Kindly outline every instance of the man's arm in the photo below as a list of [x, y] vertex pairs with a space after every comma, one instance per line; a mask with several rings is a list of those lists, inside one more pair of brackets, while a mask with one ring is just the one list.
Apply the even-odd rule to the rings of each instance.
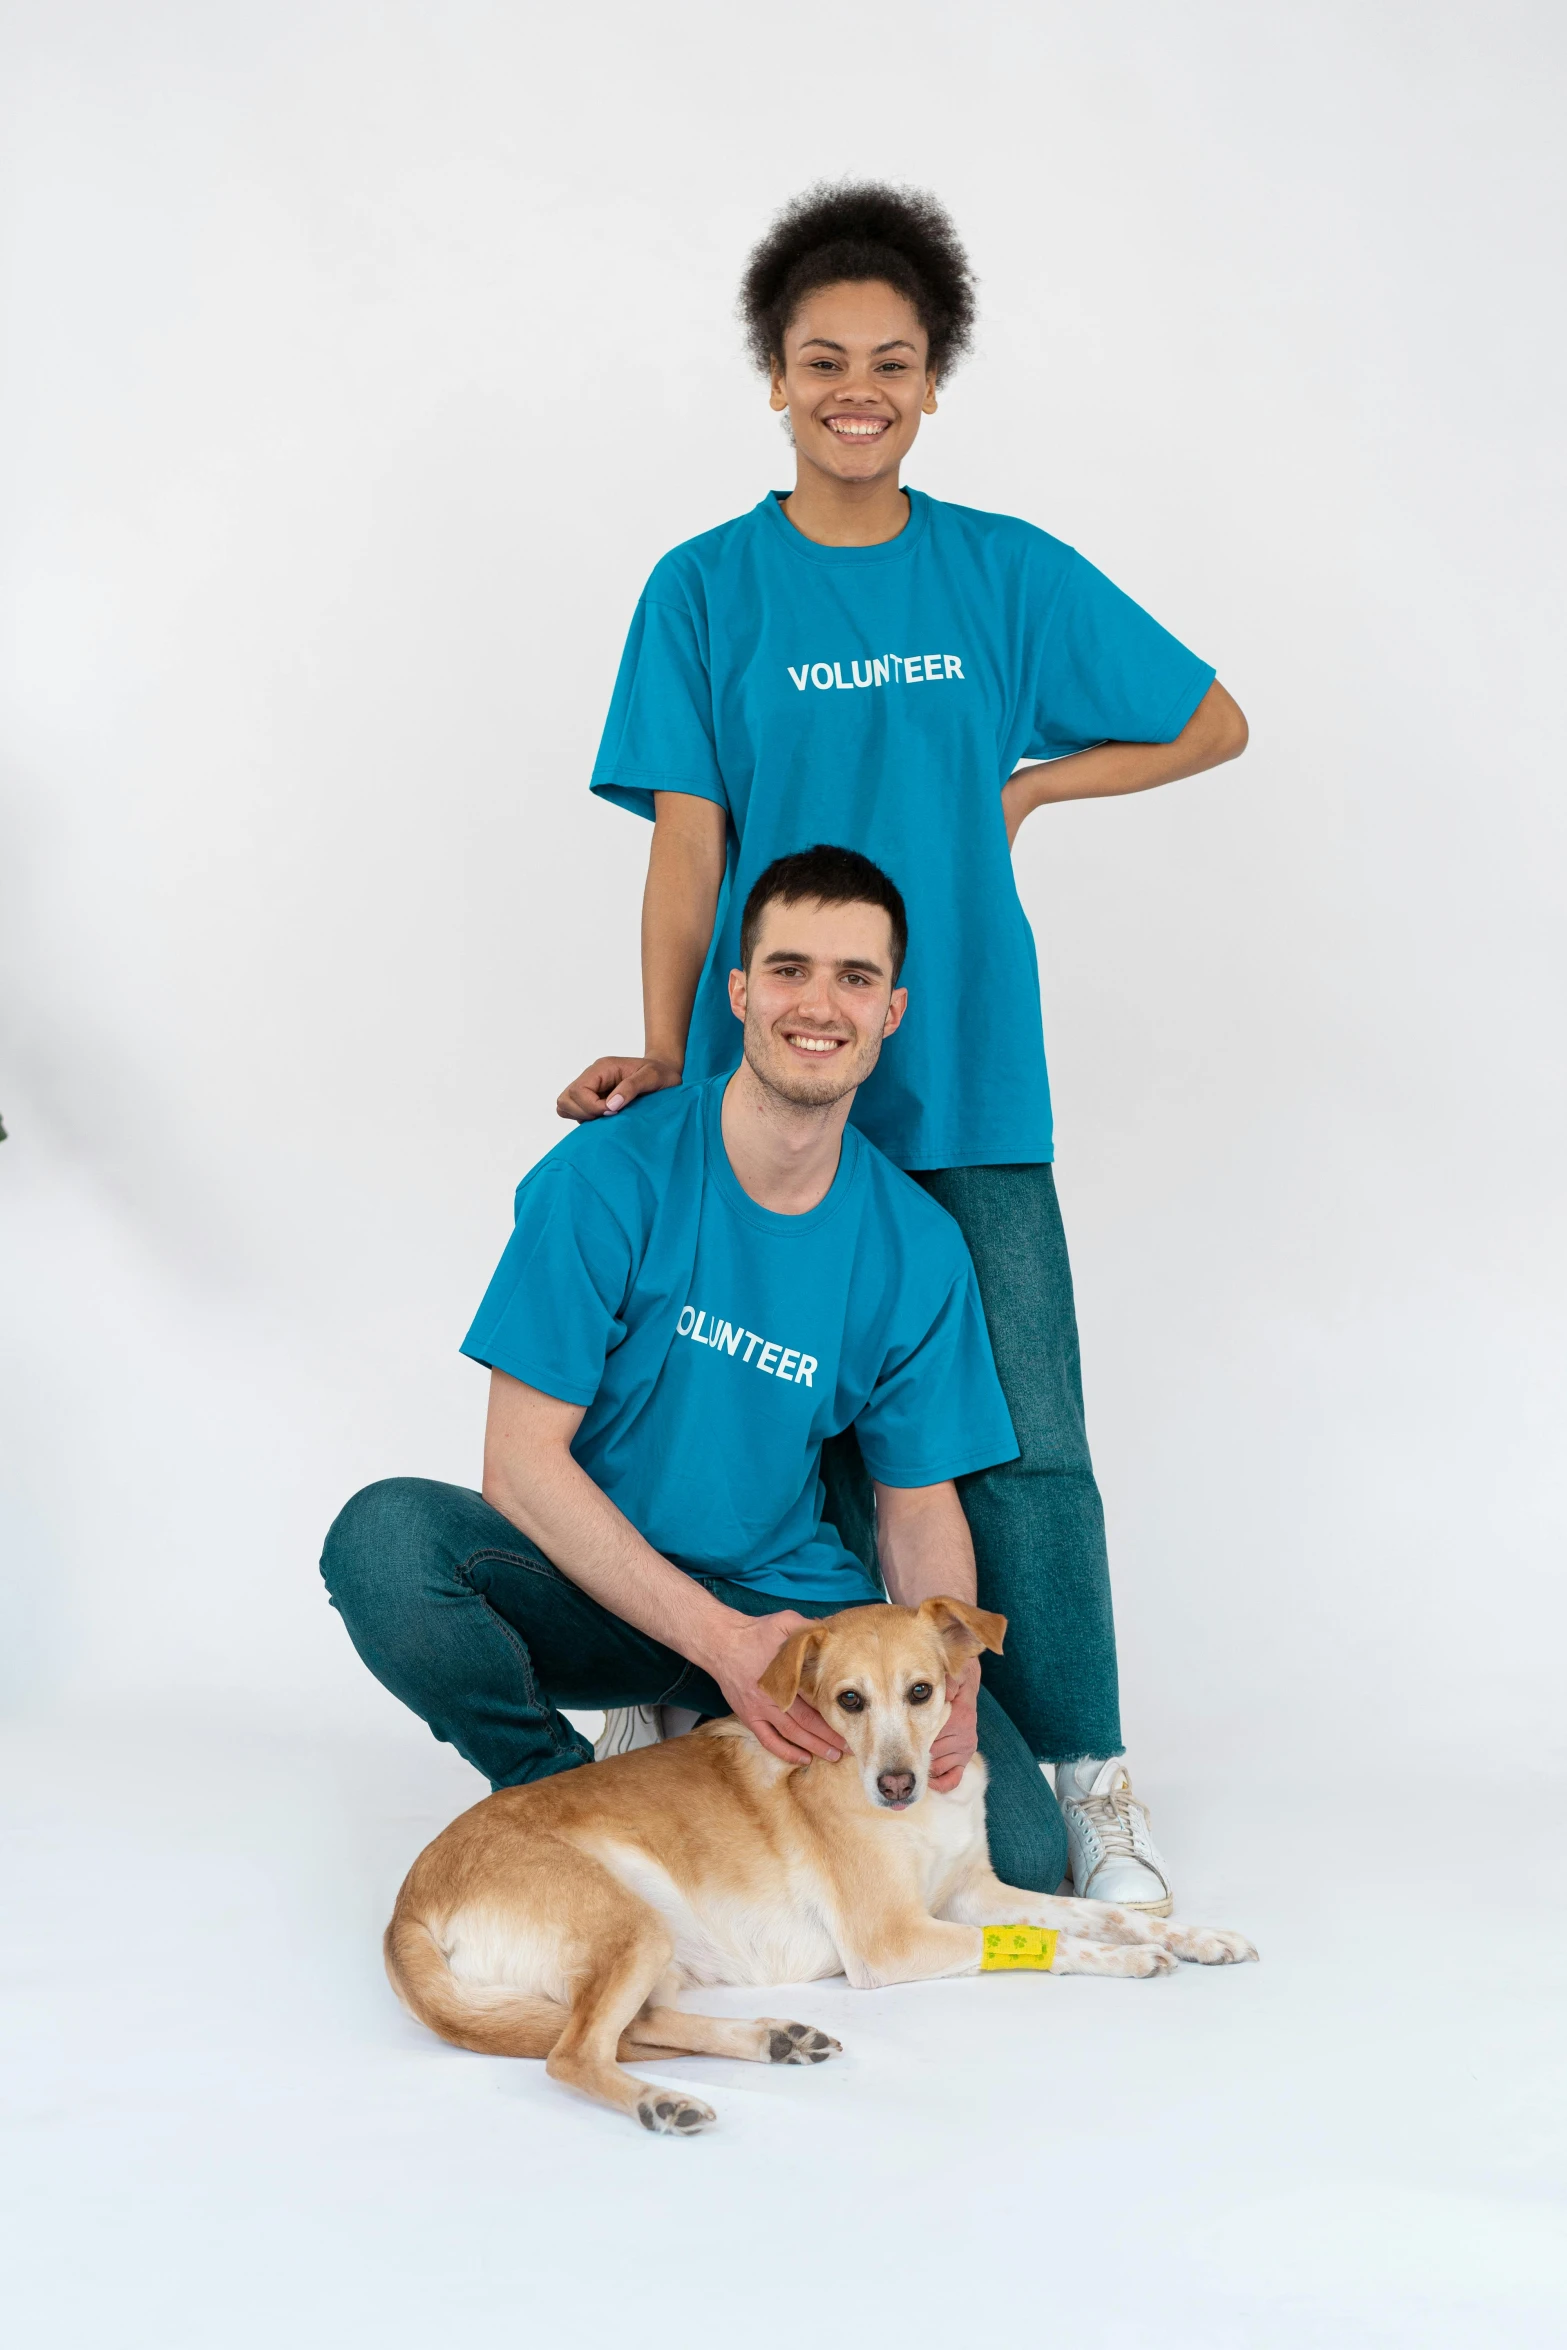
[[[896, 1488], [875, 1484], [878, 1555], [889, 1595], [900, 1604], [916, 1608], [927, 1597], [946, 1596], [973, 1603], [977, 1595], [972, 1539], [953, 1481], [925, 1488]], [[930, 1786], [939, 1793], [954, 1788], [977, 1747], [976, 1699], [981, 1676], [977, 1657], [947, 1683], [952, 1710], [933, 1747]]]
[[1180, 734], [1169, 744], [1110, 742], [1059, 759], [1019, 769], [1005, 784], [1002, 794], [1009, 844], [1014, 841], [1025, 818], [1040, 805], [1077, 799], [1133, 793], [1197, 774], [1239, 756], [1249, 740], [1246, 718], [1224, 687], [1215, 680]]
[[639, 1095], [680, 1083], [697, 984], [711, 940], [726, 858], [726, 814], [716, 803], [688, 793], [655, 792], [655, 824], [643, 901], [641, 930], [645, 1044], [643, 1056], [605, 1056], [594, 1063], [557, 1098], [557, 1114], [578, 1123], [614, 1112]]
[[818, 1753], [836, 1760], [843, 1748], [803, 1698], [783, 1713], [756, 1684], [787, 1636], [808, 1621], [791, 1610], [756, 1619], [729, 1609], [654, 1550], [578, 1465], [569, 1447], [584, 1414], [582, 1410], [492, 1369], [484, 1452], [483, 1497], [531, 1540], [557, 1568], [610, 1612], [699, 1665], [716, 1681], [732, 1708], [775, 1757], [802, 1764]]

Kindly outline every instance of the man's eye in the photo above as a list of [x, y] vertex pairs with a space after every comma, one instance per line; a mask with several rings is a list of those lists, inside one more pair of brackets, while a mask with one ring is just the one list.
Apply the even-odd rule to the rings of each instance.
[[858, 1713], [864, 1710], [865, 1700], [861, 1694], [853, 1690], [847, 1690], [840, 1693], [837, 1702], [841, 1710], [850, 1713]]
[[908, 1702], [913, 1705], [922, 1705], [929, 1702], [933, 1694], [933, 1687], [930, 1683], [921, 1681], [913, 1685], [908, 1692]]

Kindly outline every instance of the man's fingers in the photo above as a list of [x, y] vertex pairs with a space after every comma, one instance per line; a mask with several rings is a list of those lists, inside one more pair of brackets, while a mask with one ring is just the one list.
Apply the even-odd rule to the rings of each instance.
[[761, 1744], [778, 1759], [793, 1764], [807, 1764], [812, 1758], [808, 1752], [794, 1745], [767, 1720], [760, 1718], [750, 1725]]
[[797, 1697], [790, 1709], [787, 1718], [796, 1734], [813, 1746], [813, 1750], [836, 1760], [842, 1756], [843, 1746], [816, 1710], [806, 1700]]

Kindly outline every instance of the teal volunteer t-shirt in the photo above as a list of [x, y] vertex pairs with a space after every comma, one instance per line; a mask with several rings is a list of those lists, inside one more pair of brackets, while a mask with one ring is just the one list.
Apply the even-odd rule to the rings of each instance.
[[586, 1411], [571, 1448], [578, 1462], [655, 1549], [687, 1571], [746, 1583], [781, 1600], [840, 1598], [844, 1606], [881, 1596], [822, 1515], [821, 1444], [852, 1424], [872, 1477], [893, 1487], [921, 1487], [1016, 1457], [1018, 1449], [994, 1368], [972, 1263], [955, 1222], [850, 1126], [835, 1181], [817, 1208], [798, 1216], [775, 1214], [749, 1198], [730, 1169], [719, 1122], [726, 1076], [654, 1095], [566, 1137], [520, 1184], [514, 1232], [461, 1351]]
[[1169, 741], [1182, 730], [1215, 674], [1073, 549], [1026, 523], [909, 493], [910, 520], [896, 540], [869, 548], [821, 547], [795, 530], [772, 493], [751, 512], [674, 550], [656, 566], [633, 619], [592, 780], [594, 792], [649, 818], [659, 789], [711, 799], [730, 819], [727, 879], [693, 1017], [686, 1070], [696, 1080], [733, 1066], [734, 1026], [725, 984], [738, 959], [739, 917], [752, 882], [774, 857], [824, 841], [855, 847], [888, 870], [908, 901], [908, 1015], [854, 1104], [853, 1123], [903, 1168], [1038, 1162], [1054, 1155], [1034, 941], [1016, 892], [999, 791], [1019, 760], [1059, 757], [1105, 740]]

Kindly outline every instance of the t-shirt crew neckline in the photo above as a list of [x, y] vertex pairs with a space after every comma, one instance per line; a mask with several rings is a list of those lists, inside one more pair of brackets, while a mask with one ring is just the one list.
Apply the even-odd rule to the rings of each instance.
[[906, 486], [903, 492], [909, 503], [909, 517], [903, 529], [894, 538], [869, 546], [836, 546], [814, 541], [797, 529], [784, 511], [782, 501], [793, 493], [786, 490], [771, 491], [760, 503], [758, 511], [770, 515], [773, 528], [794, 551], [806, 560], [833, 565], [856, 565], [904, 557], [922, 539], [928, 524], [930, 501], [923, 493]]
[[703, 1114], [707, 1145], [706, 1157], [710, 1176], [727, 1205], [743, 1220], [774, 1237], [790, 1237], [814, 1231], [840, 1208], [853, 1189], [864, 1144], [856, 1129], [847, 1124], [842, 1134], [839, 1161], [830, 1187], [815, 1207], [797, 1214], [773, 1212], [751, 1197], [734, 1173], [723, 1137], [721, 1117], [723, 1097], [734, 1072], [706, 1081]]

